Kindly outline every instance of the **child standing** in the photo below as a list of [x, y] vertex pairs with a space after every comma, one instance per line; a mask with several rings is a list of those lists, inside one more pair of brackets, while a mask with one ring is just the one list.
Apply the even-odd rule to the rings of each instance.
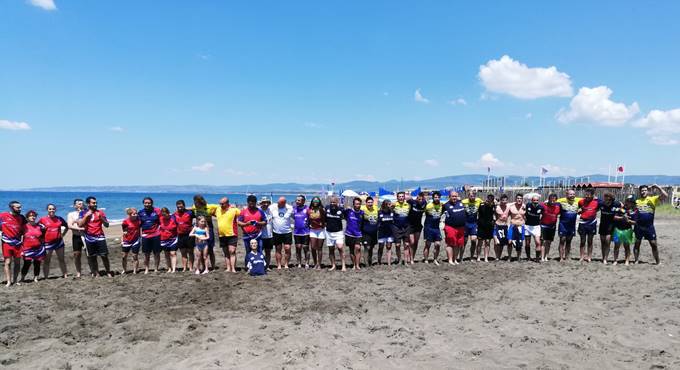
[[195, 238], [195, 272], [196, 275], [201, 274], [201, 264], [203, 267], [203, 274], [207, 274], [209, 271], [210, 262], [209, 261], [208, 244], [209, 236], [206, 217], [201, 215], [197, 219], [196, 225], [188, 235]]

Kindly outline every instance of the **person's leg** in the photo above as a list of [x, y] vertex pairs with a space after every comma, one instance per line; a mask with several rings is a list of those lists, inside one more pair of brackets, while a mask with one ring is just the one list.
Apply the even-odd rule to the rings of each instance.
[[285, 269], [289, 269], [289, 264], [292, 257], [291, 244], [284, 244], [283, 246], [284, 254], [283, 265]]
[[210, 247], [208, 245], [202, 252], [203, 263], [204, 267], [202, 274], [208, 274], [210, 271], [210, 266], [211, 268], [213, 262], [211, 259], [211, 257], [214, 261], [214, 253], [211, 255]]
[[494, 237], [494, 250], [496, 261], [501, 260], [502, 256], [503, 245], [499, 242], [501, 241], [496, 237]]
[[28, 274], [29, 271], [32, 264], [32, 261], [30, 260], [24, 260], [23, 263], [23, 265], [21, 269], [21, 277], [20, 282], [24, 282], [27, 274]]
[[[476, 241], [475, 242], [475, 253], [477, 257], [477, 261], [481, 261], [483, 252], [484, 244], [485, 240], [480, 239], [477, 237], [475, 237]], [[483, 257], [486, 259], [489, 257]], [[486, 252], [484, 255], [486, 256]]]
[[612, 265], [617, 265], [618, 263], [619, 250], [620, 250], [621, 243], [617, 241], [616, 240], [614, 244], [613, 261]]
[[611, 235], [608, 235], [604, 234], [600, 236], [601, 245], [602, 263], [606, 265], [609, 262], [607, 262], [609, 254], [610, 247], [611, 241]]
[[586, 256], [586, 247], [587, 237], [586, 233], [583, 232], [581, 228], [579, 228], [579, 232], [578, 233], [580, 238], [579, 241], [579, 249], [580, 255], [579, 262], [583, 262], [585, 260]]
[[411, 247], [407, 236], [403, 241], [403, 258], [404, 264], [409, 264], [411, 260]]
[[548, 261], [550, 257], [549, 256], [550, 249], [552, 242], [551, 240], [542, 240], [543, 254], [542, 253], [544, 262], [545, 261]]
[[624, 243], [625, 260], [624, 264], [627, 266], [629, 265], [630, 261], [630, 244], [628, 243]]
[[345, 254], [344, 247], [343, 243], [336, 242], [336, 246], [339, 252], [339, 257], [341, 260], [341, 271], [346, 271]]
[[588, 233], [587, 238], [587, 256], [586, 258], [587, 262], [591, 262], [592, 260], [593, 244], [594, 234], [592, 233]]
[[171, 269], [171, 273], [172, 271], [173, 273], [176, 271], [177, 259], [177, 255], [176, 250], [172, 250], [171, 252], [170, 250]]
[[158, 250], [154, 250], [153, 254], [154, 256], [155, 272], [159, 272], [160, 268], [161, 257], [160, 256], [160, 250], [156, 249]]
[[354, 257], [354, 269], [356, 270], [360, 270], [361, 254], [362, 253], [361, 249], [361, 245], [359, 242], [355, 242], [354, 246], [354, 252], [355, 250]]
[[329, 257], [330, 263], [329, 271], [332, 271], [336, 269], [335, 252], [335, 248], [331, 241], [328, 243], [327, 244]]
[[[452, 265], [454, 264], [454, 247], [447, 242], [446, 251], [447, 251], [448, 263]], [[457, 259], [457, 256], [456, 257]]]
[[639, 262], [640, 248], [642, 240], [642, 238], [638, 238], [635, 240], [634, 249], [634, 263], [636, 264]]
[[309, 268], [310, 255], [309, 240], [307, 243], [303, 245], [303, 249], [305, 261], [305, 268]]
[[[74, 262], [76, 273], [76, 278], [77, 278], [81, 277], [82, 271], [82, 247], [84, 246], [80, 246], [80, 250], [74, 250], [73, 255]], [[78, 236], [78, 240], [81, 240], [80, 242], [75, 242], [75, 237], [72, 243], [78, 243], [79, 246], [82, 243], [82, 239]]]
[[562, 262], [566, 260], [566, 239], [568, 239], [564, 236], [560, 236], [559, 246], [560, 262]]
[[470, 258], [471, 260], [475, 259], [475, 256], [479, 261], [479, 256], [478, 243], [478, 239], [476, 235], [471, 235], [470, 238]]
[[166, 273], [170, 273], [172, 272], [171, 263], [170, 258], [171, 260], [170, 251], [164, 248], [163, 253], [165, 261], [166, 269]]
[[227, 250], [228, 250], [229, 261], [228, 263], [229, 269], [232, 273], [236, 273], [237, 247], [237, 245], [236, 245], [230, 244], [232, 245], [229, 245]]
[[271, 264], [271, 253], [272, 249], [271, 245], [268, 244], [268, 246], [264, 248], [265, 260], [265, 262], [268, 269]]
[[427, 264], [428, 262], [429, 264], [429, 256], [430, 248], [432, 243], [431, 241], [426, 239], [423, 250], [423, 262]]
[[[6, 286], [10, 287], [13, 281], [10, 272], [14, 258], [10, 256], [4, 256], [4, 271], [6, 282]], [[16, 281], [16, 278], [13, 280]]]
[[127, 270], [127, 260], [129, 253], [129, 251], [127, 251], [123, 250], [121, 253], [121, 260], [122, 270], [122, 274], [126, 274]]
[[276, 244], [275, 247], [275, 258], [277, 266], [277, 270], [278, 268], [280, 270], [282, 267], [282, 254], [283, 244]]
[[149, 251], [144, 251], [144, 263], [143, 261], [144, 267], [145, 269], [144, 274], [148, 274], [149, 273], [150, 263], [150, 258], [151, 252]]
[[433, 243], [434, 247], [433, 254], [433, 263], [437, 266], [439, 266], [439, 262], [438, 259], [440, 251], [441, 241], [436, 241], [434, 242]]
[[385, 243], [378, 243], [377, 259], [377, 263], [378, 265], [382, 265], [383, 264], [383, 260], [382, 258], [383, 256], [383, 252], [385, 247]]
[[409, 236], [410, 254], [410, 263], [413, 264], [414, 262], [417, 250], [421, 232], [417, 231], [413, 231]]
[[300, 244], [296, 242], [295, 246], [296, 254], [296, 258], [298, 262], [297, 267], [300, 268], [302, 267], [302, 254], [303, 244]]
[[388, 242], [384, 244], [386, 245], [385, 246], [386, 251], [387, 265], [390, 266], [391, 266], [392, 262], [392, 243]]
[[62, 243], [62, 247], [56, 249], [56, 252], [59, 265], [61, 273], [62, 273], [62, 277], [66, 278], [68, 277], [68, 273], [66, 264], [65, 260], [64, 251], [65, 248]]
[[47, 250], [46, 253], [45, 257], [44, 262], [42, 265], [43, 269], [43, 275], [44, 279], [48, 279], [49, 275], [51, 257], [53, 252], [53, 250]]
[[103, 255], [101, 258], [103, 263], [106, 274], [110, 277], [114, 276], [110, 270], [110, 264], [109, 259], [107, 255]]
[[194, 250], [194, 260], [195, 262], [193, 267], [195, 267], [194, 273], [198, 275], [201, 271], [200, 265], [202, 264], [202, 256], [201, 252], [199, 248], [195, 247]]
[[656, 239], [654, 240], [649, 240], [650, 248], [651, 246], [653, 256], [655, 260], [656, 265], [659, 265], [660, 263], [659, 253], [658, 248], [657, 240]]
[[36, 282], [38, 282], [40, 273], [41, 261], [37, 260], [33, 261], [34, 268], [33, 273], [34, 273], [34, 277], [33, 281]]

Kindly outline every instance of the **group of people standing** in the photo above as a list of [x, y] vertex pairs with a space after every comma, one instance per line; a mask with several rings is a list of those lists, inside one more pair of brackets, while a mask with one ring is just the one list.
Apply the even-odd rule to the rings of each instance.
[[[307, 206], [305, 195], [298, 195], [292, 205], [282, 196], [274, 206], [268, 197], [248, 196], [246, 208], [232, 206], [226, 196], [216, 204], [208, 204], [201, 195], [194, 196], [190, 209], [183, 200], [177, 200], [175, 211], [155, 207], [152, 197], [144, 197], [142, 209], [127, 208], [127, 217], [121, 224], [123, 234], [121, 240], [123, 274], [128, 272], [130, 256], [134, 275], [139, 272], [139, 252], [143, 254], [143, 272], [148, 275], [153, 254], [155, 272], [159, 271], [163, 252], [167, 272], [192, 271], [196, 274], [206, 274], [216, 266], [214, 248], [217, 243], [222, 251], [225, 272], [236, 272], [237, 245], [240, 233], [244, 247], [244, 265], [252, 275], [263, 275], [272, 266], [271, 255], [273, 249], [276, 269], [287, 269], [291, 264], [307, 268], [321, 269], [324, 243], [328, 250], [330, 270], [336, 270], [336, 249], [342, 271], [346, 270], [346, 248], [353, 269], [384, 263], [388, 264], [414, 264], [421, 234], [424, 240], [423, 263], [430, 263], [429, 254], [433, 252], [432, 262], [438, 266], [441, 246], [444, 241], [448, 263], [454, 265], [462, 262], [466, 246], [470, 241], [470, 260], [488, 261], [492, 242], [497, 261], [501, 259], [507, 246], [507, 260], [512, 260], [513, 251], [519, 261], [523, 245], [527, 259], [531, 259], [531, 242], [535, 244], [535, 262], [548, 261], [551, 244], [558, 235], [560, 261], [569, 260], [572, 239], [578, 233], [580, 237], [580, 261], [591, 262], [594, 236], [599, 233], [604, 264], [608, 263], [610, 245], [614, 243], [614, 265], [621, 246], [625, 249], [625, 265], [630, 263], [630, 246], [634, 245], [634, 262], [638, 262], [642, 239], [648, 240], [656, 263], [660, 260], [653, 221], [655, 209], [667, 195], [659, 186], [639, 186], [639, 196], [630, 195], [621, 203], [607, 192], [602, 199], [595, 198], [593, 190], [587, 189], [583, 198], [577, 198], [570, 188], [562, 199], [551, 193], [543, 203], [536, 194], [527, 203], [519, 193], [512, 204], [504, 194], [498, 200], [490, 193], [485, 200], [478, 198], [475, 190], [470, 190], [462, 200], [457, 192], [452, 192], [444, 203], [438, 191], [431, 192], [429, 202], [423, 192], [412, 198], [401, 192], [397, 193], [395, 203], [385, 199], [378, 206], [372, 197], [354, 198], [350, 207], [342, 207], [338, 196], [332, 196], [325, 207], [320, 197], [313, 197]], [[33, 265], [34, 280], [38, 281], [41, 270], [44, 278], [49, 276], [51, 256], [56, 253], [62, 276], [68, 277], [64, 254], [64, 235], [71, 230], [76, 277], [81, 277], [81, 251], [85, 250], [92, 277], [99, 274], [98, 257], [102, 260], [105, 273], [112, 277], [104, 228], [110, 226], [106, 214], [97, 208], [97, 198], [74, 199], [74, 211], [69, 213], [66, 220], [56, 215], [56, 205], [47, 205], [47, 215], [38, 219], [36, 211], [30, 210], [23, 216], [21, 203], [10, 201], [8, 212], [0, 213], [5, 278], [8, 286], [23, 281]], [[214, 229], [213, 219], [217, 220], [217, 236]], [[178, 267], [177, 251], [182, 256]], [[597, 212], [601, 222], [597, 228]], [[377, 245], [377, 260], [373, 257]], [[292, 261], [293, 246], [296, 253]]]

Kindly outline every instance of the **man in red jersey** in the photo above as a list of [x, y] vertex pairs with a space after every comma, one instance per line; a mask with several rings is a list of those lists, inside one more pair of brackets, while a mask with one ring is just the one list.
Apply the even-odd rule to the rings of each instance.
[[177, 224], [178, 238], [178, 249], [180, 250], [182, 261], [182, 271], [193, 271], [194, 258], [193, 243], [195, 239], [189, 236], [189, 235], [193, 227], [193, 219], [195, 218], [194, 213], [190, 210], [187, 211], [185, 201], [180, 199], [176, 201], [176, 211], [173, 215], [175, 218]]
[[97, 201], [95, 197], [91, 196], [86, 199], [87, 211], [81, 211], [81, 217], [78, 222], [79, 226], [84, 228], [83, 232], [85, 241], [85, 245], [88, 256], [88, 260], [92, 278], [99, 275], [97, 256], [101, 257], [106, 273], [109, 277], [113, 277], [110, 267], [108, 256], [108, 249], [104, 232], [103, 227], [109, 227], [109, 222], [104, 212], [97, 209]]
[[[17, 281], [20, 270], [22, 237], [26, 223], [26, 219], [21, 213], [21, 204], [17, 201], [11, 201], [9, 204], [9, 212], [0, 213], [0, 223], [2, 250], [4, 261], [4, 270], [6, 281], [6, 286], [10, 287], [12, 283]], [[10, 274], [12, 264], [13, 262], [13, 274]]]
[[[597, 213], [600, 207], [600, 201], [594, 197], [594, 189], [586, 189], [584, 198], [578, 201], [578, 212], [580, 216], [578, 228], [578, 232], [580, 237], [580, 262], [586, 261], [591, 263], [593, 248], [593, 240], [597, 230]], [[587, 241], [587, 253], [586, 255], [585, 247]]]
[[548, 261], [550, 248], [555, 236], [557, 226], [557, 222], [561, 209], [561, 205], [557, 201], [557, 194], [551, 193], [548, 197], [548, 201], [543, 203], [544, 212], [541, 218], [541, 239], [543, 248], [542, 255], [542, 261]]

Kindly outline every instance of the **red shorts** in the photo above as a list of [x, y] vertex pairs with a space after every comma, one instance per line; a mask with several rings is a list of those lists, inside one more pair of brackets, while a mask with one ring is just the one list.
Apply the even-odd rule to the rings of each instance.
[[448, 246], [457, 247], [463, 247], [465, 240], [465, 226], [457, 227], [453, 227], [446, 224], [444, 229], [445, 235], [445, 241]]
[[3, 242], [2, 245], [2, 250], [3, 258], [7, 259], [8, 258], [19, 258], [22, 256], [21, 253], [21, 246], [13, 246], [9, 244]]

